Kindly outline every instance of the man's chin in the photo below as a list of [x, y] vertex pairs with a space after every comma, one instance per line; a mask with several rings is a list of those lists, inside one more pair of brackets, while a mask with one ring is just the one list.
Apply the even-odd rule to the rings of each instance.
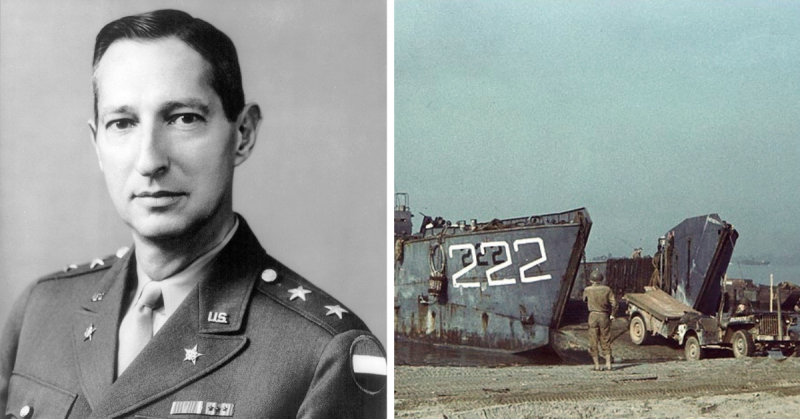
[[154, 242], [158, 242], [173, 241], [190, 235], [189, 223], [179, 219], [173, 219], [173, 217], [149, 217], [145, 220], [137, 220], [130, 224], [134, 233], [143, 239]]
[[132, 213], [130, 217], [123, 217], [135, 236], [143, 240], [155, 243], [178, 244], [182, 241], [189, 240], [203, 240], [214, 236], [215, 232], [208, 230], [217, 227], [214, 223], [220, 213], [216, 211], [207, 212], [203, 211], [185, 211], [152, 212], [141, 214]]

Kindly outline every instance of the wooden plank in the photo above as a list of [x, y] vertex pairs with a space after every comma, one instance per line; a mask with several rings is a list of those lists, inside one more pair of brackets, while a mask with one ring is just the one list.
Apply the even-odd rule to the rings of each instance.
[[699, 313], [689, 306], [677, 300], [662, 290], [648, 287], [645, 293], [640, 293], [626, 294], [624, 298], [635, 305], [662, 321], [681, 318], [686, 312]]

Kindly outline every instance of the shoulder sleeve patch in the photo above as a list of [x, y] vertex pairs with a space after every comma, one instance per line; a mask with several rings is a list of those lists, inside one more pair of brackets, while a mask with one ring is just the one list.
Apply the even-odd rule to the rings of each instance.
[[381, 344], [373, 335], [360, 335], [352, 342], [350, 350], [350, 359], [351, 373], [354, 380], [359, 389], [365, 393], [370, 395], [374, 395], [382, 391], [386, 385], [387, 366], [385, 353]]

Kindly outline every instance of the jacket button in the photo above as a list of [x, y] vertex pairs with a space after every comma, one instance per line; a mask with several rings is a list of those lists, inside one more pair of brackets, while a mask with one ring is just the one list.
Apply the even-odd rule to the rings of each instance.
[[31, 417], [33, 412], [33, 408], [28, 405], [23, 406], [20, 411], [20, 416], [23, 418], [27, 418]]
[[271, 269], [268, 269], [264, 270], [261, 276], [262, 280], [268, 283], [274, 282], [277, 278], [277, 274], [275, 270]]

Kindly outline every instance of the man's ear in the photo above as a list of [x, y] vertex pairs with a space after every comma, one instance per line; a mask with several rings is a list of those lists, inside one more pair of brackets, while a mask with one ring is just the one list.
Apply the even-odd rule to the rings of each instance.
[[96, 124], [92, 119], [88, 120], [88, 124], [91, 134], [91, 140], [95, 150], [98, 159], [98, 163], [101, 171], [103, 171], [103, 167], [101, 159], [97, 142], [97, 129]]
[[257, 103], [250, 103], [245, 105], [237, 120], [237, 128], [238, 132], [234, 164], [237, 166], [245, 161], [250, 155], [255, 145], [257, 133], [259, 127], [262, 119], [260, 108]]

